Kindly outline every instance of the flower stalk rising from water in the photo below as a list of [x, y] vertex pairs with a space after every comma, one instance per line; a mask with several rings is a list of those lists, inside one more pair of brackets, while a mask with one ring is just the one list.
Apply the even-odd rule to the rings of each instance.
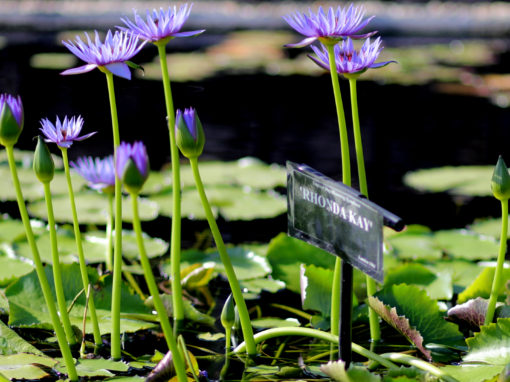
[[175, 113], [168, 67], [167, 62], [166, 45], [172, 38], [195, 36], [201, 34], [205, 30], [198, 30], [187, 32], [180, 31], [190, 14], [192, 7], [185, 4], [178, 9], [170, 6], [167, 11], [160, 9], [159, 11], [155, 9], [151, 12], [147, 10], [145, 20], [134, 11], [134, 21], [125, 18], [121, 19], [127, 27], [118, 27], [125, 31], [129, 30], [137, 35], [146, 42], [150, 42], [157, 46], [160, 61], [169, 135], [172, 172], [172, 203], [171, 250], [170, 248], [172, 298], [175, 330], [178, 331], [184, 318], [184, 311], [180, 271], [181, 231], [181, 187], [179, 157], [179, 152], [176, 145], [174, 128], [175, 124]]
[[133, 228], [135, 232], [141, 262], [144, 272], [146, 282], [154, 303], [158, 316], [169, 350], [172, 352], [174, 364], [179, 382], [186, 382], [187, 380], [184, 362], [178, 348], [169, 319], [166, 309], [160, 297], [159, 291], [155, 280], [152, 271], [143, 240], [141, 224], [138, 209], [138, 196], [149, 174], [149, 163], [146, 149], [142, 142], [134, 142], [132, 145], [124, 142], [122, 142], [117, 151], [117, 155], [115, 165], [117, 176], [121, 180], [131, 197], [133, 213]]
[[248, 355], [256, 355], [256, 350], [251, 323], [248, 310], [236, 275], [214, 216], [205, 192], [199, 171], [198, 164], [198, 158], [202, 153], [205, 142], [205, 137], [201, 123], [194, 109], [190, 108], [183, 111], [178, 110], [176, 116], [176, 142], [183, 155], [189, 159], [191, 165], [196, 187], [200, 197], [208, 223], [214, 239], [222, 262], [224, 266], [235, 303], [238, 309], [240, 321]]
[[492, 286], [486, 315], [484, 325], [488, 325], [493, 321], [496, 304], [503, 285], [503, 271], [506, 251], [507, 247], [506, 247], [508, 232], [508, 201], [510, 198], [510, 176], [508, 172], [508, 169], [502, 157], [500, 156], [494, 171], [491, 183], [491, 186], [494, 197], [501, 201], [502, 219], [500, 241], [500, 248]]
[[[345, 76], [349, 81], [353, 127], [360, 192], [368, 198], [368, 191], [360, 126], [357, 96], [357, 80], [361, 74], [371, 68], [381, 68], [395, 61], [388, 61], [375, 63], [382, 49], [381, 44], [381, 39], [378, 37], [375, 41], [371, 42], [369, 38], [364, 42], [359, 52], [355, 50], [352, 39], [348, 38], [340, 44], [336, 45], [333, 50], [333, 58], [336, 68], [336, 72]], [[321, 48], [311, 46], [317, 57], [309, 56], [315, 63], [326, 70], [333, 70], [332, 61], [330, 59], [331, 47], [322, 45]], [[373, 309], [369, 308], [369, 315], [371, 338], [374, 342], [380, 340], [380, 334], [379, 317]], [[366, 276], [367, 290], [367, 297], [371, 296], [377, 291], [375, 281], [370, 277]]]
[[[97, 132], [93, 132], [80, 137], [79, 135], [83, 126], [83, 119], [79, 117], [66, 118], [61, 122], [58, 116], [55, 124], [44, 118], [41, 122], [42, 127], [40, 129], [46, 138], [46, 142], [52, 142], [57, 144], [61, 151], [63, 160], [68, 190], [73, 221], [73, 226], [83, 286], [85, 291], [88, 291], [90, 283], [88, 275], [86, 262], [83, 247], [72, 183], [70, 172], [68, 155], [67, 151], [72, 145], [74, 141], [80, 141], [93, 135]], [[96, 351], [102, 345], [102, 341], [94, 301], [93, 293], [91, 293], [88, 299], [88, 310], [90, 315]]]
[[53, 297], [51, 289], [47, 279], [33, 233], [21, 188], [16, 166], [14, 155], [14, 145], [17, 141], [22, 130], [24, 118], [23, 113], [23, 108], [20, 97], [16, 97], [4, 93], [0, 97], [0, 143], [5, 147], [13, 183], [15, 189], [17, 202], [25, 232], [33, 257], [34, 263], [39, 281], [57, 339], [67, 370], [70, 381], [78, 381], [78, 377], [69, 345], [66, 340], [66, 335], [60, 321]]
[[[118, 31], [114, 33], [108, 31], [103, 43], [96, 32], [94, 42], [86, 33], [87, 43], [83, 42], [78, 35], [75, 42], [63, 41], [65, 46], [78, 57], [87, 63], [86, 65], [64, 71], [62, 75], [78, 74], [87, 72], [97, 68], [103, 72], [106, 76], [111, 113], [114, 149], [114, 158], [116, 158], [116, 150], [120, 143], [120, 139], [117, 109], [114, 86], [113, 74], [126, 79], [131, 79], [130, 67], [138, 67], [129, 60], [141, 50], [145, 43], [138, 44], [138, 36], [132, 33]], [[120, 318], [122, 271], [122, 193], [120, 180], [116, 177], [115, 186], [115, 236], [111, 314], [112, 325], [111, 336], [111, 355], [114, 360], [121, 359], [120, 328]]]

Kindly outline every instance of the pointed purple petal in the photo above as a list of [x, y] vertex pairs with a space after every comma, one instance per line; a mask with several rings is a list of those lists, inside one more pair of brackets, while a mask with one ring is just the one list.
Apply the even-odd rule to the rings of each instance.
[[392, 61], [381, 62], [370, 65], [370, 68], [380, 68], [386, 66], [391, 63], [397, 63], [397, 61], [391, 60]]
[[352, 39], [362, 39], [370, 37], [378, 33], [378, 31], [374, 31], [365, 34], [357, 35], [350, 35], [349, 37]]
[[77, 137], [73, 139], [76, 141], [81, 141], [86, 139], [96, 134], [98, 132], [94, 132], [87, 134], [80, 137]]
[[205, 29], [201, 30], [198, 30], [185, 32], [181, 32], [173, 33], [172, 36], [175, 37], [189, 37], [196, 36], [206, 31], [205, 30]]
[[311, 44], [318, 39], [316, 38], [318, 37], [308, 37], [297, 43], [293, 44], [286, 44], [285, 47], [294, 48], [299, 48], [307, 46]]
[[97, 68], [97, 65], [95, 64], [89, 64], [78, 67], [69, 69], [64, 71], [59, 74], [64, 75], [69, 75], [80, 74], [92, 71], [93, 69]]
[[131, 73], [129, 69], [128, 65], [122, 62], [116, 62], [118, 63], [114, 63], [105, 65], [106, 68], [115, 75], [130, 80], [131, 78]]
[[326, 70], [326, 71], [330, 71], [329, 65], [326, 64], [322, 61], [315, 57], [311, 55], [306, 55], [311, 59], [319, 66]]

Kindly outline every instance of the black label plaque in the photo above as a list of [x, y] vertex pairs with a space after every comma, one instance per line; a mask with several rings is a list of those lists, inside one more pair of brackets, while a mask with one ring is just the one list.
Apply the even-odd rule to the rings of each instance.
[[378, 281], [383, 283], [383, 235], [382, 228], [387, 219], [385, 213], [396, 220], [401, 225], [399, 218], [366, 199], [357, 191], [343, 184], [333, 180], [305, 165], [299, 165], [287, 161], [287, 175], [288, 227], [289, 235], [305, 241], [338, 256]]

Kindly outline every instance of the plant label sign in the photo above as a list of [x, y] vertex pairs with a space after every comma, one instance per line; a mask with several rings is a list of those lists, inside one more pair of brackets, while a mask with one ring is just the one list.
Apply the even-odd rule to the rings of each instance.
[[403, 226], [402, 220], [374, 203], [369, 201], [357, 191], [339, 182], [333, 180], [305, 165], [299, 165], [287, 161], [288, 234], [302, 240], [338, 256], [379, 282], [383, 282], [383, 235], [382, 228], [384, 224], [391, 226], [397, 230], [401, 230]]

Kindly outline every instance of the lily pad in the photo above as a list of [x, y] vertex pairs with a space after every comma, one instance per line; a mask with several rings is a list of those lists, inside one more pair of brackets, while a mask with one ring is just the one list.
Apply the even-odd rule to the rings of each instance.
[[294, 319], [284, 319], [272, 317], [266, 317], [262, 318], [256, 319], [251, 320], [252, 326], [259, 329], [268, 328], [291, 327], [299, 327], [300, 323]]
[[467, 324], [470, 328], [477, 329], [484, 324], [486, 314], [488, 306], [488, 300], [478, 297], [476, 299], [472, 299], [462, 304], [457, 305], [449, 309], [447, 314], [450, 319], [459, 322], [463, 322]]
[[[76, 364], [76, 371], [79, 377], [111, 377], [115, 375], [112, 371], [119, 372], [127, 372], [129, 369], [129, 365], [121, 361], [116, 361], [104, 359], [86, 359], [80, 358]], [[60, 360], [59, 364], [56, 369], [59, 372], [67, 374], [67, 369], [63, 360]]]
[[436, 301], [427, 296], [425, 292], [416, 287], [411, 285], [402, 284], [388, 286], [374, 295], [373, 297], [369, 297], [369, 304], [373, 308], [392, 326], [399, 331], [421, 351], [427, 358], [431, 358], [430, 352], [423, 346], [429, 343], [440, 344], [451, 346], [460, 346], [464, 345], [464, 339], [462, 335], [455, 324], [447, 322], [441, 317]]
[[467, 354], [463, 358], [463, 362], [477, 362], [486, 363], [492, 365], [499, 365], [504, 366], [510, 363], [510, 353], [508, 350], [510, 347], [510, 318], [501, 318], [496, 323], [492, 323], [486, 326], [482, 326], [480, 332], [476, 333], [473, 337], [466, 340], [469, 350]]
[[0, 373], [7, 378], [11, 379], [25, 379], [32, 380], [41, 379], [50, 375], [38, 365], [48, 368], [54, 367], [57, 363], [55, 359], [42, 355], [28, 354], [20, 353], [4, 356], [0, 356]]
[[403, 232], [391, 235], [387, 240], [393, 252], [400, 259], [411, 259], [415, 260], [419, 259], [430, 260], [436, 260], [442, 258], [442, 253], [435, 243], [433, 233], [428, 228], [420, 226], [410, 226]]
[[481, 196], [488, 196], [492, 195], [490, 187], [492, 174], [494, 169], [494, 166], [462, 166], [454, 167], [449, 166], [445, 167], [419, 170], [406, 174], [404, 178], [404, 183], [409, 186], [421, 191], [438, 192], [447, 192], [454, 195]]
[[[106, 224], [108, 213], [108, 200], [107, 196], [94, 192], [81, 192], [75, 194], [75, 201], [80, 224]], [[67, 195], [58, 195], [53, 198], [54, 215], [57, 222], [61, 222], [72, 223], [72, 213], [70, 207], [69, 200]], [[139, 209], [140, 219], [145, 221], [155, 219], [158, 215], [158, 205], [144, 198], [139, 198]], [[42, 219], [47, 219], [47, 215], [46, 202], [43, 200], [28, 204], [28, 209], [30, 214]], [[122, 199], [122, 216], [124, 222], [132, 222], [132, 204], [129, 196]]]
[[448, 254], [456, 258], [460, 258], [470, 260], [486, 260], [496, 258], [499, 251], [499, 244], [494, 238], [479, 235], [473, 232], [465, 230], [446, 230], [444, 231], [437, 231], [434, 235], [434, 240], [440, 248]]
[[446, 373], [460, 382], [477, 382], [496, 381], [492, 378], [497, 377], [497, 376], [504, 368], [504, 366], [498, 365], [465, 364], [459, 365], [448, 365], [440, 368], [442, 371], [446, 372]]
[[[17, 278], [26, 274], [32, 271], [33, 267], [30, 263], [17, 259], [7, 255], [5, 249], [6, 244], [3, 244], [0, 248], [0, 287], [4, 287]], [[12, 251], [12, 249], [8, 248], [8, 251]]]
[[496, 219], [485, 219], [479, 220], [469, 226], [470, 230], [482, 235], [493, 237], [494, 239], [499, 240], [501, 233], [501, 218]]
[[[496, 268], [491, 267], [483, 268], [478, 275], [470, 285], [463, 291], [459, 294], [458, 299], [458, 303], [463, 303], [471, 299], [479, 297], [485, 298], [489, 298], [491, 292], [495, 269]], [[507, 280], [510, 279], [510, 269], [503, 269], [503, 280]], [[497, 294], [500, 296], [503, 294], [505, 286], [503, 282], [500, 289]]]
[[[250, 250], [247, 250], [242, 247], [229, 247], [227, 251], [236, 274], [238, 280], [246, 280], [259, 278], [265, 276], [271, 272], [271, 268], [266, 258], [261, 256]], [[196, 250], [186, 250], [181, 255], [181, 268], [185, 268], [197, 263], [201, 264], [208, 263], [214, 264], [216, 271], [220, 273], [224, 273], [224, 266], [217, 251], [212, 251], [204, 252]], [[170, 264], [166, 264], [163, 268], [168, 275], [170, 272]]]
[[27, 353], [44, 356], [42, 352], [26, 341], [15, 332], [6, 325], [0, 319], [0, 355], [6, 355], [22, 353]]
[[296, 293], [300, 293], [300, 270], [301, 264], [312, 265], [328, 269], [333, 269], [336, 261], [335, 256], [304, 242], [281, 233], [271, 240], [268, 249], [267, 258], [273, 270], [272, 274], [273, 278], [285, 282], [288, 289]]
[[[214, 214], [218, 213], [228, 220], [246, 220], [272, 218], [285, 212], [287, 207], [285, 198], [274, 192], [256, 191], [235, 186], [206, 186], [205, 191]], [[182, 190], [182, 201], [181, 212], [182, 216], [191, 219], [205, 219], [205, 215], [197, 190], [190, 188]], [[165, 216], [172, 217], [172, 193], [165, 194], [153, 195], [148, 198], [152, 201], [157, 202], [160, 207], [160, 213]]]
[[[34, 271], [20, 278], [6, 289], [5, 294], [8, 299], [10, 312], [9, 319], [9, 325], [16, 327], [29, 327], [51, 329], [52, 325], [36, 272]], [[137, 315], [151, 315], [151, 310], [147, 308], [139, 297], [130, 293], [127, 286], [123, 284], [121, 291], [121, 332], [132, 332], [143, 329], [154, 328], [154, 323], [132, 319]], [[96, 288], [94, 298], [101, 334], [110, 333], [111, 329], [111, 276], [103, 278]], [[62, 279], [64, 292], [68, 307], [82, 289], [82, 284], [79, 264], [62, 264]], [[85, 297], [83, 293], [76, 301], [69, 315], [72, 324], [80, 328], [83, 326], [83, 316], [85, 309]], [[53, 274], [50, 266], [46, 266], [45, 271], [50, 287], [54, 290]], [[99, 279], [96, 269], [89, 268], [89, 277], [91, 281]], [[87, 333], [92, 331], [90, 319], [88, 319], [86, 325]]]

